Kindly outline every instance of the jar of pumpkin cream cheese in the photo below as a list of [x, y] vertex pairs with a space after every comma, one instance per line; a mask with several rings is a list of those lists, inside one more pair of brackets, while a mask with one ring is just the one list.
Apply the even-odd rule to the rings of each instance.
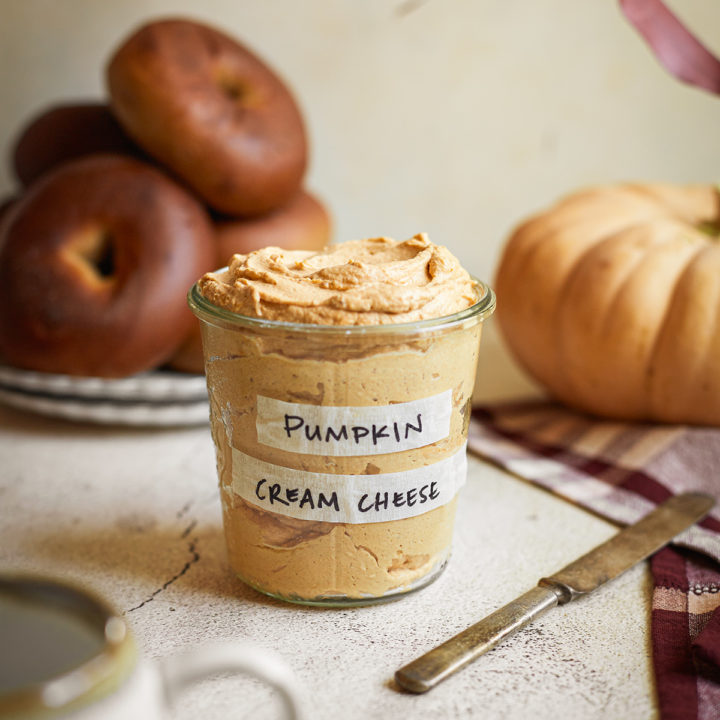
[[431, 243], [424, 234], [402, 242], [381, 238], [347, 242], [319, 252], [290, 251], [272, 247], [233, 257], [227, 269], [205, 275], [191, 290], [188, 302], [201, 323], [210, 409], [229, 561], [235, 574], [263, 593], [292, 602], [341, 606], [380, 602], [424, 586], [441, 574], [450, 554], [457, 495], [466, 478], [466, 441], [482, 322], [494, 310], [495, 298], [489, 287], [471, 277], [447, 249]]

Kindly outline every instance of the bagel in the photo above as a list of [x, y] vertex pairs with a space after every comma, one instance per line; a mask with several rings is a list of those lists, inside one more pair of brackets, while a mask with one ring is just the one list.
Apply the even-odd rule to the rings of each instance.
[[0, 352], [12, 365], [39, 371], [101, 377], [122, 377], [159, 366], [172, 355], [195, 321], [186, 306], [186, 291], [214, 259], [212, 227], [204, 209], [193, 197], [158, 170], [130, 157], [97, 155], [66, 163], [46, 175], [33, 185], [7, 218], [0, 241]]
[[307, 165], [307, 142], [301, 114], [290, 92], [277, 75], [249, 50], [228, 36], [211, 27], [183, 19], [170, 19], [150, 23], [137, 30], [115, 51], [107, 67], [107, 83], [113, 112], [126, 131], [141, 147], [180, 177], [215, 210], [232, 215], [249, 216], [266, 213], [286, 203], [299, 189]]
[[[331, 237], [331, 223], [327, 211], [318, 199], [302, 189], [284, 206], [265, 216], [243, 220], [217, 217], [214, 221], [216, 254], [214, 267], [205, 269], [211, 271], [227, 264], [234, 253], [246, 254], [263, 247], [276, 246], [288, 249], [319, 250], [329, 244]], [[175, 370], [193, 373], [203, 373], [204, 364], [199, 327], [197, 324], [190, 332], [169, 364]]]
[[12, 210], [17, 203], [17, 198], [13, 196], [9, 196], [0, 201], [0, 248], [2, 247], [3, 237], [4, 237], [3, 224], [9, 221], [8, 219]]
[[22, 131], [15, 142], [12, 157], [12, 163], [16, 176], [25, 188], [44, 173], [65, 162], [87, 155], [99, 153], [118, 153], [140, 157], [141, 151], [125, 133], [115, 119], [107, 105], [102, 103], [78, 103], [50, 107], [34, 117]]
[[264, 216], [244, 219], [216, 217], [214, 223], [216, 243], [216, 268], [227, 264], [234, 253], [246, 254], [263, 247], [276, 246], [286, 249], [319, 250], [330, 242], [330, 221], [327, 211], [317, 199], [302, 189], [287, 204]]
[[5, 217], [9, 215], [10, 211], [14, 206], [17, 202], [17, 198], [14, 196], [9, 196], [0, 200], [0, 227]]

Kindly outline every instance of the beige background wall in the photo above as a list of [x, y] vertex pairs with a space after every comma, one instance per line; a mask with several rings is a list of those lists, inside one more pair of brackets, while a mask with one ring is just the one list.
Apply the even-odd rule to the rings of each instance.
[[[658, 65], [620, 13], [615, 0], [317, 0], [213, 0], [174, 2], [163, 0], [0, 0], [3, 12], [0, 27], [0, 197], [12, 192], [15, 183], [6, 161], [14, 136], [24, 120], [47, 104], [103, 95], [103, 66], [114, 45], [134, 26], [147, 18], [170, 14], [206, 19], [243, 39], [289, 81], [305, 112], [314, 150], [307, 185], [325, 199], [335, 218], [335, 240], [382, 234], [403, 238], [422, 230], [457, 254], [470, 271], [490, 280], [504, 239], [517, 220], [577, 186], [621, 180], [716, 181], [720, 178], [720, 99], [677, 84]], [[720, 4], [709, 0], [676, 0], [675, 5], [713, 48], [720, 50]], [[504, 352], [491, 324], [485, 340], [484, 357], [497, 370], [480, 381], [485, 395], [502, 395], [515, 382], [516, 372], [502, 362]]]

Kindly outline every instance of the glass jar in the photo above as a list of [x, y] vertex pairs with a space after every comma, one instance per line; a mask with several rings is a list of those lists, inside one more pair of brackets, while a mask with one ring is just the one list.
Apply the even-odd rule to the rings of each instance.
[[466, 442], [482, 322], [494, 310], [495, 298], [491, 288], [476, 280], [477, 302], [454, 315], [410, 323], [364, 326], [334, 326], [280, 322], [240, 315], [209, 303], [194, 285], [189, 294], [189, 306], [200, 320], [229, 564], [241, 579], [259, 591], [290, 602], [330, 606], [360, 605], [387, 600], [427, 585], [440, 574], [449, 559], [458, 491], [466, 478]]

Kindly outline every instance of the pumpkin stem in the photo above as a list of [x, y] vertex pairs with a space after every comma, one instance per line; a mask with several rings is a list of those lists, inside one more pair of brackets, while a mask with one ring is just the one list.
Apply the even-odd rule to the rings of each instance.
[[698, 230], [716, 240], [720, 240], [720, 218], [719, 220], [705, 221], [701, 222], [696, 226]]

